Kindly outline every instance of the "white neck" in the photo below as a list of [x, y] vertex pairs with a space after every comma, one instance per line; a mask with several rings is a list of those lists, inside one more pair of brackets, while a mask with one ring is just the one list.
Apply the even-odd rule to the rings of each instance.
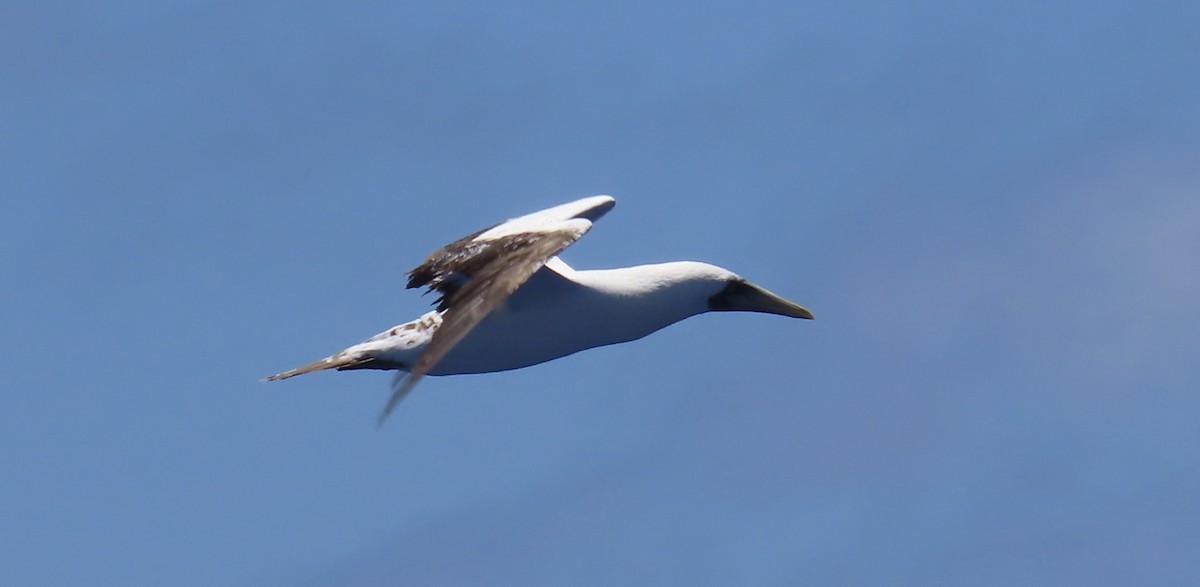
[[[531, 290], [519, 290], [504, 310], [494, 312], [457, 346], [434, 370], [434, 374], [495, 371], [532, 365], [586, 349], [638, 339], [681, 320], [708, 311], [708, 298], [720, 291], [731, 272], [699, 263], [679, 262], [617, 269], [577, 271], [557, 263], [553, 269], [579, 286], [571, 285], [553, 295], [527, 298]], [[529, 284], [552, 289], [566, 285], [556, 280]]]
[[[575, 271], [572, 280], [596, 292], [600, 296], [593, 301], [599, 312], [609, 307], [620, 315], [614, 315], [611, 334], [617, 338], [614, 342], [636, 339], [681, 320], [708, 311], [708, 298], [720, 291], [726, 278], [732, 274], [714, 266], [692, 262], [674, 262], [604, 270]], [[606, 299], [620, 303], [605, 304]]]

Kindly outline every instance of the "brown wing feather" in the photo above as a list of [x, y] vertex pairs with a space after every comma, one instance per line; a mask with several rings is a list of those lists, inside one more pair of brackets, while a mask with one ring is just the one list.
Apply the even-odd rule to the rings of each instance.
[[[443, 297], [439, 304], [445, 307], [442, 324], [420, 357], [405, 376], [395, 382], [393, 393], [380, 415], [377, 423], [382, 424], [391, 411], [442, 358], [491, 312], [497, 308], [550, 259], [579, 238], [586, 230], [563, 229], [558, 231], [514, 234], [482, 242], [471, 258], [460, 257], [452, 272], [470, 275], [464, 284], [452, 289], [439, 289]], [[428, 282], [439, 280], [430, 289], [437, 289], [443, 282], [450, 266], [437, 261], [428, 261], [414, 272], [428, 266], [436, 269]], [[465, 243], [459, 250], [471, 249], [477, 243]]]
[[481, 265], [495, 259], [494, 255], [486, 255], [492, 241], [476, 241], [474, 239], [495, 226], [475, 232], [459, 239], [433, 252], [419, 265], [407, 272], [409, 277], [406, 287], [410, 289], [427, 286], [429, 292], [437, 291], [439, 296], [435, 303], [439, 311], [446, 311], [449, 297], [459, 288], [462, 280], [467, 278]]

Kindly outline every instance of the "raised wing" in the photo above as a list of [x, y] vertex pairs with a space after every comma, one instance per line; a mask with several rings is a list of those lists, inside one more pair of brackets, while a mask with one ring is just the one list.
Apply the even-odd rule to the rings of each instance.
[[442, 325], [434, 334], [428, 346], [406, 375], [399, 373], [393, 384], [393, 392], [379, 417], [380, 425], [395, 407], [440, 360], [491, 312], [497, 308], [548, 261], [587, 232], [595, 221], [613, 207], [615, 200], [609, 196], [593, 196], [514, 219], [467, 236], [434, 252], [420, 265], [409, 272], [408, 288], [426, 286], [440, 294], [436, 304], [443, 317]]
[[426, 287], [440, 294], [435, 303], [439, 311], [447, 311], [449, 298], [482, 268], [503, 254], [503, 249], [493, 246], [504, 237], [537, 234], [553, 230], [558, 223], [574, 219], [585, 219], [593, 223], [615, 206], [615, 199], [606, 195], [585, 198], [515, 218], [468, 235], [431, 253], [422, 264], [409, 271], [408, 288]]
[[538, 232], [510, 234], [470, 246], [476, 250], [474, 255], [463, 260], [463, 264], [455, 267], [454, 273], [464, 277], [457, 287], [445, 287], [446, 281], [444, 277], [434, 286], [442, 295], [438, 305], [444, 309], [442, 324], [433, 336], [428, 346], [407, 374], [398, 374], [391, 397], [378, 418], [381, 425], [393, 409], [440, 360], [491, 312], [497, 308], [549, 260], [586, 233], [593, 223], [585, 219], [572, 219]]
[[448, 300], [466, 281], [476, 271], [496, 256], [490, 252], [492, 241], [486, 240], [476, 240], [479, 236], [495, 227], [478, 231], [449, 244], [430, 254], [422, 264], [409, 271], [407, 288], [429, 287], [429, 291], [437, 291], [440, 297], [434, 302], [440, 312], [448, 309]]

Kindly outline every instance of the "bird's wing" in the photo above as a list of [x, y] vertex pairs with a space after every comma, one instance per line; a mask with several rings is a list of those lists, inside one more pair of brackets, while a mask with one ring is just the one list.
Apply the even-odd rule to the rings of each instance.
[[495, 256], [492, 252], [492, 241], [479, 239], [480, 235], [495, 228], [495, 226], [473, 233], [445, 246], [429, 255], [423, 263], [408, 272], [408, 281], [406, 288], [428, 287], [427, 293], [437, 291], [439, 296], [435, 303], [438, 311], [444, 311], [448, 309], [449, 300], [471, 276], [472, 272]]
[[[428, 287], [429, 292], [437, 292], [439, 296], [435, 303], [439, 312], [449, 309], [449, 300], [482, 266], [494, 260], [502, 251], [494, 245], [503, 237], [524, 234], [536, 234], [552, 230], [559, 223], [573, 219], [583, 219], [593, 223], [615, 206], [615, 199], [610, 196], [602, 195], [585, 198], [515, 218], [468, 235], [431, 253], [422, 264], [409, 271], [408, 288]], [[551, 268], [559, 268], [554, 262], [549, 262]]]
[[465, 237], [431, 254], [424, 263], [410, 271], [408, 288], [426, 286], [439, 293], [438, 310], [444, 312], [442, 325], [433, 335], [427, 347], [406, 375], [398, 374], [393, 384], [393, 392], [379, 417], [380, 425], [395, 407], [442, 358], [491, 312], [499, 306], [548, 261], [587, 232], [594, 221], [610, 209], [615, 201], [609, 196], [596, 196], [515, 219]]

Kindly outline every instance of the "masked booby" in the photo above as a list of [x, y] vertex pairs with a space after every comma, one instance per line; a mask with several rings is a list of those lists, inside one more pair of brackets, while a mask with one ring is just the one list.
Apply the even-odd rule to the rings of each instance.
[[701, 262], [682, 261], [605, 270], [574, 270], [556, 256], [586, 233], [593, 223], [615, 206], [615, 198], [601, 194], [519, 217], [468, 235], [435, 251], [408, 273], [408, 288], [425, 287], [438, 294], [436, 309], [318, 361], [265, 378], [272, 381], [321, 370], [397, 370], [391, 396], [379, 416], [379, 424], [424, 376], [495, 372], [531, 366], [591, 348], [635, 340], [691, 316], [711, 311], [759, 312], [812, 320], [809, 310], [753, 284], [729, 270]]

